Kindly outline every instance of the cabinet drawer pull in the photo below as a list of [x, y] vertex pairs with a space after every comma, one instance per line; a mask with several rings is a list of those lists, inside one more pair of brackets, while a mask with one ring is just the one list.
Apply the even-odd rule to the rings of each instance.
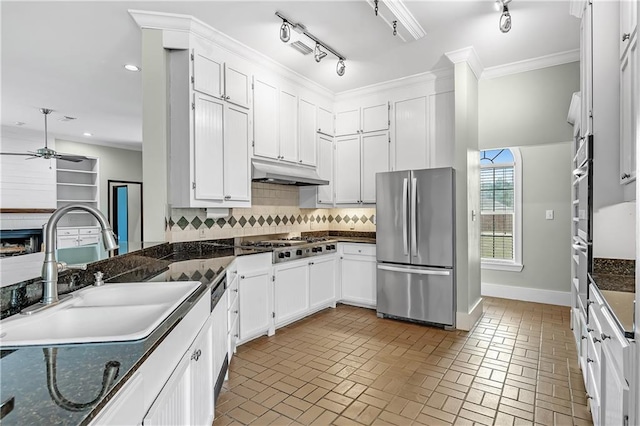
[[599, 343], [602, 341], [596, 337], [593, 337], [593, 341], [594, 345], [595, 343]]
[[590, 393], [586, 393], [585, 396], [587, 400], [592, 399], [594, 398], [588, 394]]
[[594, 360], [590, 358], [587, 357], [586, 361], [588, 362], [586, 363], [590, 363], [594, 362]]
[[234, 292], [238, 293], [238, 289], [233, 289]]
[[611, 336], [604, 334], [606, 333], [601, 333], [601, 337], [602, 341], [606, 340], [607, 339], [611, 339]]
[[624, 33], [622, 36], [622, 41], [625, 41], [629, 39], [630, 37], [630, 33]]
[[235, 314], [238, 314], [239, 312], [240, 311], [236, 310], [232, 312]]
[[245, 277], [246, 276], [242, 275], [241, 274], [240, 279], [245, 279]]
[[581, 336], [581, 340], [584, 340], [588, 338], [585, 336]]
[[622, 180], [627, 179], [631, 177], [631, 175], [627, 173], [623, 173], [621, 176], [621, 178]]
[[200, 356], [201, 356], [201, 351], [202, 350], [198, 349], [192, 354], [191, 359], [196, 361], [196, 362], [198, 361]]
[[235, 334], [234, 336], [235, 338], [239, 338], [239, 334]]

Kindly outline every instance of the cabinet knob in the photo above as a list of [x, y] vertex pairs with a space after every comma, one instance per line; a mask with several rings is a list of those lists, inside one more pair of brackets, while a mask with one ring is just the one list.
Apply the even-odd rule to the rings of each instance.
[[581, 340], [584, 340], [588, 338], [585, 336], [581, 336]]
[[603, 341], [607, 339], [611, 339], [611, 337], [610, 336], [603, 333], [601, 333], [601, 337], [602, 341]]
[[588, 328], [587, 327], [587, 332], [592, 332], [593, 330], [594, 329]]
[[321, 132], [321, 128], [318, 128], [318, 132]]
[[198, 361], [200, 356], [201, 356], [201, 351], [202, 350], [198, 349], [192, 354], [191, 359], [196, 361], [196, 362]]
[[592, 300], [587, 300], [587, 306], [589, 306], [595, 302]]
[[630, 37], [630, 33], [624, 33], [622, 36], [622, 41], [625, 41], [629, 39]]
[[593, 397], [588, 394], [590, 393], [586, 393], [585, 396], [587, 400], [589, 399], [593, 399]]
[[235, 309], [234, 314], [238, 314], [239, 312], [240, 311], [236, 310]]
[[231, 198], [231, 196], [229, 195], [227, 195], [225, 196], [224, 197], [225, 200], [230, 200]]
[[621, 176], [622, 181], [623, 180], [631, 177], [631, 175], [627, 173], [623, 173]]
[[302, 163], [302, 160], [299, 160], [299, 163]]
[[235, 334], [234, 336], [235, 338], [239, 338], [239, 334]]
[[594, 360], [590, 358], [587, 357], [586, 359], [587, 363], [591, 363], [595, 361]]
[[241, 274], [240, 279], [245, 279], [245, 277], [246, 276], [242, 275]]
[[238, 289], [233, 289], [234, 292], [238, 293]]

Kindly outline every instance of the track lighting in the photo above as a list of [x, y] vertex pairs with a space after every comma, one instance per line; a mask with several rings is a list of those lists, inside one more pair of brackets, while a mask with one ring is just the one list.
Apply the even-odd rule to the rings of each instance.
[[287, 43], [290, 39], [290, 28], [286, 20], [283, 20], [283, 24], [280, 28], [280, 37], [281, 41]]
[[336, 68], [336, 72], [338, 76], [342, 76], [344, 75], [346, 66], [344, 62], [344, 59], [340, 58], [339, 59]]
[[322, 51], [320, 48], [320, 44], [318, 43], [316, 43], [314, 54], [315, 61], [319, 63], [323, 58], [327, 56], [327, 53]]
[[[318, 64], [327, 54], [322, 48], [338, 58], [338, 62], [336, 66], [336, 71], [339, 76], [343, 76], [345, 72], [345, 57], [310, 33], [302, 23], [294, 23], [279, 12], [275, 12], [275, 15], [282, 20], [282, 25], [279, 32], [281, 41], [287, 43], [301, 53], [305, 55], [314, 52], [314, 59]], [[312, 49], [308, 39], [315, 43], [315, 49]], [[292, 40], [291, 28], [295, 30]], [[305, 35], [307, 39], [299, 36]]]
[[512, 21], [507, 4], [512, 0], [496, 0], [495, 5], [497, 10], [503, 10], [499, 20], [499, 28], [502, 33], [506, 33], [510, 31], [512, 25]]

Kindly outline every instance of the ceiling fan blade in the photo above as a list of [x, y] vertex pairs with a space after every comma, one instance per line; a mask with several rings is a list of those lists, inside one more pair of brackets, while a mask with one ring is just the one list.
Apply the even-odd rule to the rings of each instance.
[[56, 158], [57, 158], [68, 161], [75, 162], [80, 162], [84, 160], [88, 160], [89, 159], [85, 156], [69, 154], [60, 153], [56, 153]]
[[2, 152], [0, 155], [9, 155], [26, 156], [30, 156], [35, 155], [32, 153], [12, 153], [6, 152], [8, 153]]

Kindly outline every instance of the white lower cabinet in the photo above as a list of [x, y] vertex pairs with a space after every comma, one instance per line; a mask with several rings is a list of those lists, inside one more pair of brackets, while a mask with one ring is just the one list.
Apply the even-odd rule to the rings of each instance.
[[213, 365], [212, 316], [205, 324], [196, 338], [183, 357], [146, 415], [143, 421], [143, 425], [180, 425], [184, 424], [201, 425], [212, 425], [214, 415], [213, 398]]
[[341, 299], [344, 303], [367, 307], [376, 307], [376, 266], [375, 245], [371, 244], [339, 244], [341, 268]]
[[238, 343], [242, 343], [264, 334], [271, 334], [273, 330], [272, 309], [273, 300], [271, 283], [272, 279], [271, 270], [271, 253], [264, 253], [255, 255], [243, 256], [236, 259], [239, 279], [238, 284], [238, 298], [239, 324]]
[[305, 316], [309, 308], [309, 262], [305, 259], [302, 260], [283, 263], [274, 267], [274, 318], [276, 327], [284, 325]]
[[333, 254], [328, 256], [312, 258], [309, 263], [309, 308], [312, 312], [321, 309], [331, 306], [335, 307], [336, 293], [336, 259]]
[[239, 335], [239, 320], [238, 322], [239, 314], [239, 289], [238, 287], [239, 277], [237, 269], [237, 265], [234, 261], [229, 267], [227, 271], [227, 319], [228, 357], [228, 361], [231, 362], [231, 359], [236, 350], [237, 343]]

